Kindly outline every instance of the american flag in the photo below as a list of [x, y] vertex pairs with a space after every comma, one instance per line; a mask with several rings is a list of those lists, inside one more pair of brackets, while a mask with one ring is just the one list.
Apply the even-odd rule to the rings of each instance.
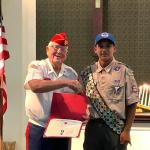
[[4, 26], [1, 25], [0, 28], [0, 81], [2, 90], [3, 106], [3, 114], [4, 114], [7, 108], [7, 97], [6, 88], [6, 84], [5, 69], [5, 60], [9, 58], [9, 54], [7, 41], [5, 37], [5, 30]]

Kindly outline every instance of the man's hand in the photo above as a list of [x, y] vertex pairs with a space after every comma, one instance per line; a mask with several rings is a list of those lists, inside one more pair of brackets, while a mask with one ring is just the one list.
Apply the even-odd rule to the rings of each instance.
[[78, 80], [68, 80], [67, 84], [69, 88], [70, 88], [76, 92], [77, 93], [83, 93], [83, 89], [82, 86]]
[[131, 144], [130, 136], [130, 132], [132, 124], [134, 120], [136, 108], [137, 103], [133, 103], [133, 104], [126, 106], [126, 120], [124, 129], [120, 136], [120, 144], [129, 144], [127, 143]]
[[120, 144], [129, 144], [127, 143], [131, 144], [130, 133], [131, 132], [127, 131], [124, 130], [120, 135]]

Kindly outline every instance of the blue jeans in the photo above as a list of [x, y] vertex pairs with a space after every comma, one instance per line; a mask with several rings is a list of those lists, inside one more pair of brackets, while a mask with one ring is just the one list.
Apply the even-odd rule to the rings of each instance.
[[31, 123], [28, 123], [26, 131], [26, 150], [69, 150], [70, 143], [71, 139], [69, 138], [43, 138], [43, 133], [44, 135], [45, 128], [35, 125]]

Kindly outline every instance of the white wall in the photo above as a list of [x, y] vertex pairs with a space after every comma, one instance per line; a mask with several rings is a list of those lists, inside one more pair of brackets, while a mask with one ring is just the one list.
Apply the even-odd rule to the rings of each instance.
[[6, 72], [8, 100], [8, 108], [6, 113], [4, 116], [4, 131], [3, 129], [4, 135], [4, 141], [17, 141], [18, 145], [17, 145], [19, 149], [20, 147], [21, 132], [22, 124], [21, 126], [22, 110], [22, 82], [22, 54], [22, 42], [21, 35], [22, 37], [21, 16], [21, 1], [17, 0], [2, 0], [2, 7], [4, 20], [3, 24], [4, 23], [6, 31], [8, 43], [9, 44], [10, 58], [6, 63]]
[[[29, 63], [31, 61], [36, 59], [36, 0], [22, 0], [22, 53], [23, 51], [22, 56], [22, 79], [24, 80], [27, 73], [27, 66]], [[27, 122], [27, 118], [25, 114], [24, 107], [24, 99], [25, 92], [23, 92], [23, 100], [22, 107], [23, 105], [22, 123], [22, 146], [21, 150], [25, 150], [25, 138], [24, 134], [26, 127]]]
[[4, 116], [4, 128], [3, 132], [4, 136], [4, 141], [16, 141], [17, 143], [16, 147], [17, 146], [16, 150], [25, 150], [25, 129], [27, 121], [27, 118], [25, 117], [24, 104], [25, 95], [24, 93], [23, 84], [26, 73], [27, 65], [30, 61], [35, 59], [36, 51], [36, 45], [35, 43], [36, 39], [35, 30], [36, 32], [35, 17], [35, 9], [36, 5], [35, 4], [36, 0], [2, 0], [2, 7], [4, 20], [3, 23], [5, 26], [10, 54], [10, 58], [6, 63], [6, 76], [7, 80], [8, 102], [8, 107], [7, 111]]
[[[150, 141], [149, 143], [150, 137], [150, 127], [149, 123], [142, 124], [140, 123], [134, 123], [131, 131], [131, 141], [132, 145], [128, 145], [128, 150], [150, 150]], [[73, 138], [72, 141], [72, 150], [83, 150], [84, 133], [84, 130], [81, 130], [80, 138]]]
[[149, 143], [150, 137], [150, 127], [149, 123], [144, 123], [146, 124], [135, 124], [133, 125], [131, 133], [132, 145], [130, 145], [128, 146], [128, 150], [150, 150], [150, 141]]

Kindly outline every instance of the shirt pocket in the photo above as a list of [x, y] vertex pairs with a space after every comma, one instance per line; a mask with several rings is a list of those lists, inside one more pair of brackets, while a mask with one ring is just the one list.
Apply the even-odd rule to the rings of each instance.
[[111, 84], [108, 89], [108, 98], [111, 102], [112, 103], [116, 103], [123, 102], [125, 98], [125, 83], [121, 83], [117, 84]]

